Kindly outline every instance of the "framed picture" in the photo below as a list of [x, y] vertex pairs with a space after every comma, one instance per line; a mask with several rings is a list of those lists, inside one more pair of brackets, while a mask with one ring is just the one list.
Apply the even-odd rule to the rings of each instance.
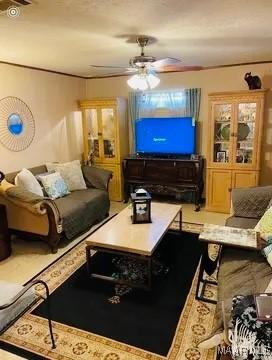
[[218, 162], [225, 163], [226, 161], [226, 151], [218, 151], [216, 154], [216, 161]]

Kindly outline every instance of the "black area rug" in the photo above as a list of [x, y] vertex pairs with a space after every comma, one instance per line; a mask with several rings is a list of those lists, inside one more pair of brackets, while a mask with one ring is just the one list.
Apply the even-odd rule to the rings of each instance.
[[[193, 280], [201, 254], [201, 245], [198, 241], [198, 235], [187, 233], [180, 234], [169, 232], [165, 236], [156, 252], [161, 255], [159, 260], [163, 262], [165, 271], [153, 277], [152, 292], [134, 289], [123, 296], [119, 304], [112, 304], [109, 300], [115, 293], [113, 284], [100, 280], [92, 280], [88, 278], [85, 265], [78, 270], [51, 295], [52, 313], [52, 320], [128, 344], [161, 355], [166, 356], [170, 348], [180, 316]], [[107, 272], [111, 272], [112, 259], [106, 254], [95, 254], [92, 259], [100, 267], [105, 268]], [[39, 316], [46, 317], [46, 307], [42, 304], [35, 309], [33, 313]]]

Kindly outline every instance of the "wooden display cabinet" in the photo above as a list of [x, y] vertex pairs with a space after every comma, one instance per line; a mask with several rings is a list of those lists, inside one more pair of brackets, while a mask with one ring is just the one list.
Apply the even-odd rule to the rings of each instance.
[[127, 118], [127, 101], [123, 98], [119, 97], [117, 98], [98, 98], [80, 101], [79, 105], [82, 112], [84, 150], [83, 157], [85, 163], [90, 163], [94, 166], [107, 169], [114, 173], [109, 185], [109, 189], [110, 199], [116, 201], [123, 201], [122, 159], [129, 153]]
[[207, 185], [206, 208], [209, 211], [214, 211], [226, 213], [230, 212], [230, 196], [232, 188], [258, 186], [260, 169], [260, 159], [263, 125], [265, 90], [249, 90], [247, 91], [226, 92], [209, 94], [209, 111], [208, 134], [207, 179]]

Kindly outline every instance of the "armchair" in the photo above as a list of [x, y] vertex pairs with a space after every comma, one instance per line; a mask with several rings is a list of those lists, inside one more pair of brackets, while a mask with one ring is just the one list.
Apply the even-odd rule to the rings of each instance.
[[[47, 314], [50, 336], [51, 337], [52, 349], [56, 348], [56, 347], [53, 335], [51, 318], [50, 309], [50, 304], [49, 289], [47, 284], [43, 280], [37, 279], [30, 282], [24, 286], [2, 282], [0, 280], [0, 288], [1, 292], [0, 301], [0, 335], [4, 332], [33, 304], [38, 300], [38, 296], [36, 296], [32, 289], [34, 285], [41, 284], [44, 286], [46, 295], [45, 300], [47, 304]], [[5, 303], [1, 305], [1, 302], [3, 295]]]

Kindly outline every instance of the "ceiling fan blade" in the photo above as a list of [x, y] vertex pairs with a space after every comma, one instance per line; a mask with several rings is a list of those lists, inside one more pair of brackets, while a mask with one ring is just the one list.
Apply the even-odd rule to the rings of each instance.
[[180, 59], [167, 57], [168, 58], [161, 59], [154, 62], [152, 64], [153, 67], [157, 68], [170, 65], [173, 65], [181, 62], [181, 60]]
[[109, 73], [101, 74], [97, 74], [97, 75], [95, 74], [90, 77], [104, 78], [114, 76], [119, 76], [132, 74], [138, 71], [136, 70], [138, 69], [128, 69], [128, 70], [120, 72]]
[[163, 66], [158, 69], [155, 70], [160, 73], [167, 72], [176, 72], [194, 71], [198, 71], [203, 69], [203, 67], [201, 66], [197, 66], [191, 65], [193, 66], [188, 66], [177, 64], [176, 65], [172, 64], [174, 65]]
[[128, 69], [128, 67], [126, 66], [111, 66], [95, 65], [88, 65], [95, 68], [114, 68], [119, 69], [117, 68], [122, 69]]

